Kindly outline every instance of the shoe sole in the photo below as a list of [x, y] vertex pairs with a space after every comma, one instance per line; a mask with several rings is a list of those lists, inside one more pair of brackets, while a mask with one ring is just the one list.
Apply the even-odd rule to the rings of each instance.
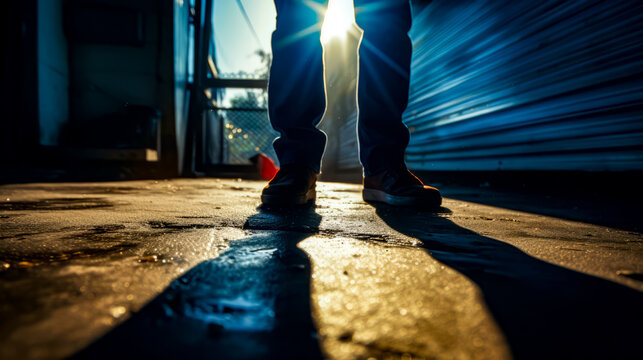
[[394, 206], [437, 208], [441, 205], [442, 200], [440, 196], [436, 199], [426, 199], [415, 197], [402, 196], [392, 195], [380, 190], [370, 189], [363, 189], [363, 199], [367, 202], [376, 202], [383, 203]]
[[291, 206], [304, 205], [316, 201], [316, 191], [314, 188], [309, 190], [306, 194], [295, 196], [271, 195], [261, 194], [261, 200], [264, 205], [273, 206]]

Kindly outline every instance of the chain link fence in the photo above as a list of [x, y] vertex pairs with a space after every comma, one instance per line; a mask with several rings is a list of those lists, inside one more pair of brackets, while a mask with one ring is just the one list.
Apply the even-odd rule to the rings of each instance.
[[269, 121], [267, 109], [257, 108], [218, 108], [214, 110], [217, 115], [212, 118], [218, 122], [221, 129], [222, 155], [221, 159], [223, 164], [236, 165], [245, 165], [250, 164], [250, 158], [259, 153], [264, 153], [276, 162], [276, 155], [272, 146], [273, 141], [279, 135], [273, 129]]

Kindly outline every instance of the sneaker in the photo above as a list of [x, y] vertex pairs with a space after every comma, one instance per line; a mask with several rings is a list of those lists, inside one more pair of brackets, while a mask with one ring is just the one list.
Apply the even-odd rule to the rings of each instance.
[[261, 200], [264, 205], [273, 206], [289, 206], [302, 205], [310, 202], [314, 202], [316, 195], [315, 187], [318, 174], [313, 170], [307, 167], [298, 165], [286, 165], [281, 168], [270, 182], [262, 191]]
[[363, 199], [367, 202], [380, 202], [395, 206], [402, 206], [430, 208], [437, 208], [441, 205], [442, 199], [438, 189], [424, 184], [404, 166], [397, 169], [391, 169], [375, 175], [364, 177], [364, 182]]

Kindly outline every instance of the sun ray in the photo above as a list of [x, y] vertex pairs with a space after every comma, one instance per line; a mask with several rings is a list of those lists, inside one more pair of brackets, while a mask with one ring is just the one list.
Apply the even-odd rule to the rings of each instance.
[[299, 31], [283, 39], [277, 44], [272, 46], [282, 47], [286, 46], [295, 42], [303, 38], [319, 31], [319, 24], [315, 24]]

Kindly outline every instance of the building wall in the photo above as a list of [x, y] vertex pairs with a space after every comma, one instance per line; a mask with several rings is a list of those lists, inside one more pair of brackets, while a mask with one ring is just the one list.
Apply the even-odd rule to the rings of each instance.
[[[643, 4], [629, 0], [615, 2], [595, 1], [551, 1], [547, 2], [418, 0], [414, 4], [414, 21], [410, 36], [414, 44], [409, 104], [403, 119], [412, 134], [406, 155], [409, 168], [427, 170], [557, 170], [612, 171], [643, 170], [643, 46], [640, 40], [643, 36]], [[338, 165], [341, 170], [358, 169], [354, 118], [349, 118], [341, 128]]]
[[67, 41], [63, 32], [63, 0], [38, 0], [37, 7], [38, 24], [37, 57], [39, 138], [41, 145], [54, 146], [59, 144], [61, 130], [68, 121], [69, 117], [69, 77]]
[[472, 2], [435, 0], [415, 13], [413, 29], [410, 34], [414, 44], [410, 101], [404, 119], [412, 134], [407, 153], [407, 162], [411, 168], [430, 170], [643, 170], [643, 47], [642, 4], [636, 1], [558, 1], [544, 2], [480, 1]]
[[[8, 55], [2, 57], [3, 78], [1, 103], [5, 113], [0, 120], [0, 162], [37, 162], [43, 159], [42, 149], [51, 154], [51, 147], [91, 147], [93, 138], [105, 139], [108, 143], [111, 135], [101, 131], [106, 126], [96, 126], [98, 120], [107, 123], [115, 118], [107, 115], [123, 112], [126, 104], [150, 106], [162, 111], [160, 169], [169, 176], [178, 174], [178, 150], [186, 118], [186, 55], [187, 51], [189, 2], [182, 0], [26, 0], [8, 3], [2, 16], [6, 31], [2, 35], [2, 42]], [[92, 132], [94, 137], [84, 142], [77, 140]], [[54, 158], [62, 157], [65, 152], [55, 150]], [[131, 24], [143, 24], [132, 33]], [[143, 20], [132, 22], [132, 15]], [[112, 134], [121, 130], [113, 127]]]
[[189, 55], [189, 0], [173, 0], [173, 14], [174, 20], [173, 24], [174, 66], [174, 90], [175, 112], [175, 127], [177, 142], [179, 169], [182, 169], [182, 161], [184, 158], [184, 153], [188, 114], [189, 101], [188, 82], [188, 64], [192, 59]]
[[[119, 27], [119, 9], [141, 11], [143, 16], [143, 42], [139, 45], [115, 42], [109, 43], [90, 39], [70, 40], [71, 104], [71, 113], [73, 121], [91, 121], [108, 113], [120, 111], [126, 103], [158, 107], [160, 103], [158, 88], [159, 64], [161, 56], [160, 37], [161, 25], [159, 1], [148, 0], [135, 2], [120, 0], [109, 1], [95, 0], [79, 0], [70, 2], [70, 6], [87, 7], [96, 7], [99, 13], [102, 6], [113, 14], [110, 26]], [[103, 30], [108, 34], [110, 29]]]
[[[160, 159], [162, 167], [170, 174], [178, 174], [178, 163], [177, 132], [186, 120], [181, 107], [185, 106], [182, 94], [185, 90], [185, 71], [181, 69], [186, 59], [180, 58], [175, 62], [175, 57], [186, 45], [187, 31], [174, 31], [181, 26], [187, 26], [188, 2], [179, 0], [68, 0], [66, 12], [72, 15], [74, 7], [97, 14], [101, 25], [89, 23], [81, 16], [81, 30], [79, 34], [69, 34], [70, 110], [71, 122], [77, 124], [91, 123], [109, 114], [121, 112], [127, 104], [153, 107], [161, 111], [161, 144]], [[126, 31], [119, 28], [131, 28], [133, 15], [141, 19], [141, 36], [129, 36], [137, 32]]]
[[37, 15], [36, 8], [37, 0], [24, 0], [17, 2], [7, 2], [0, 13], [4, 30], [1, 34], [2, 44], [5, 51], [5, 56], [0, 57], [2, 77], [0, 102], [3, 112], [0, 118], [0, 161], [4, 163], [19, 162], [34, 157], [39, 141], [39, 130], [37, 104], [38, 95], [37, 86], [38, 82], [37, 77], [38, 68], [36, 60], [38, 51], [37, 46]]

